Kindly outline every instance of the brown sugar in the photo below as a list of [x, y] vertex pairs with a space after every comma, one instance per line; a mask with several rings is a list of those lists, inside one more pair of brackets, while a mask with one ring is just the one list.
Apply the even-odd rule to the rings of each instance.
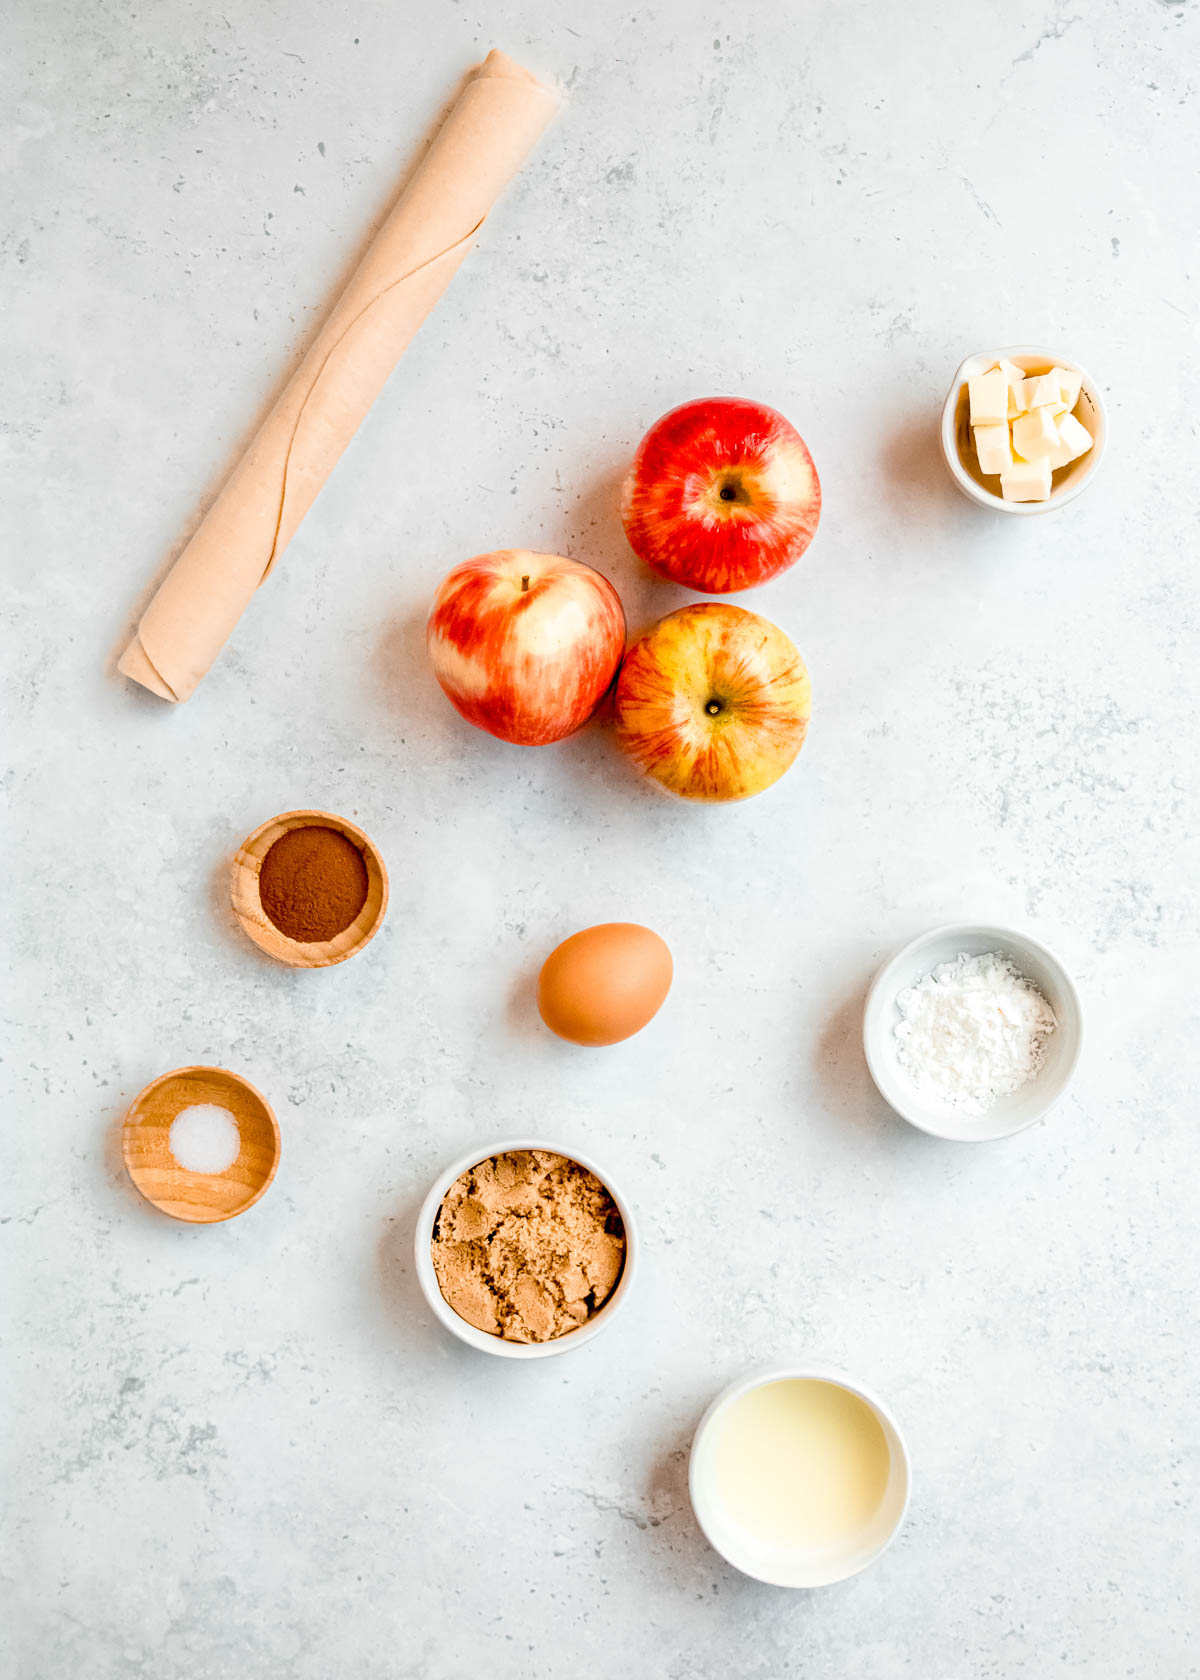
[[511, 1152], [485, 1159], [459, 1177], [446, 1194], [434, 1225], [432, 1260], [442, 1294], [454, 1311], [476, 1328], [510, 1341], [526, 1343], [550, 1341], [580, 1327], [597, 1311], [616, 1286], [625, 1260], [625, 1232], [612, 1195], [594, 1174], [571, 1159], [545, 1150]]

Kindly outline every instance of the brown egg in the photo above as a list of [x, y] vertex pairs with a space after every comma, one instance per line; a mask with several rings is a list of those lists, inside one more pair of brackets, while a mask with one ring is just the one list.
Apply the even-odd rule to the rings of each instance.
[[580, 931], [559, 944], [543, 965], [538, 982], [538, 1008], [546, 1025], [562, 1038], [584, 1046], [608, 1046], [626, 1039], [645, 1027], [663, 1004], [672, 982], [673, 966], [670, 950], [660, 936], [644, 926], [630, 923], [606, 923]]

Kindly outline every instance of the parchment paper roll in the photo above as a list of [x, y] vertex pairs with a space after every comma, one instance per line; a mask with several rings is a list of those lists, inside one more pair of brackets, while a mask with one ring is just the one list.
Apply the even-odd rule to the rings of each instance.
[[120, 671], [167, 700], [186, 700], [211, 665], [256, 590], [276, 562], [406, 347], [465, 256], [494, 201], [520, 167], [556, 110], [558, 97], [503, 53], [493, 50], [471, 78], [404, 192], [397, 201], [315, 341], [194, 535], [150, 602], [119, 664]]

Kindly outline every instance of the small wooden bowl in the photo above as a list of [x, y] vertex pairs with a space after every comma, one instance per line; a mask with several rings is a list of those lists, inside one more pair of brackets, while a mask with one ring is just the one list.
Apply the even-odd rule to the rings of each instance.
[[[264, 953], [289, 966], [309, 969], [322, 968], [342, 962], [367, 946], [384, 919], [389, 893], [387, 871], [377, 847], [360, 828], [335, 814], [318, 810], [300, 810], [279, 815], [262, 824], [240, 846], [234, 858], [232, 877], [232, 903], [244, 932]], [[263, 858], [277, 840], [292, 829], [311, 826], [333, 828], [350, 840], [362, 854], [368, 877], [368, 891], [363, 907], [353, 922], [332, 940], [305, 944], [288, 938], [270, 919], [263, 908], [259, 888], [259, 877]]]
[[[151, 1204], [175, 1219], [196, 1224], [216, 1224], [242, 1213], [263, 1197], [277, 1170], [281, 1148], [279, 1127], [269, 1104], [247, 1080], [226, 1069], [191, 1065], [165, 1074], [145, 1087], [131, 1105], [124, 1120], [122, 1142], [125, 1165], [135, 1186]], [[237, 1123], [241, 1144], [238, 1156], [222, 1173], [207, 1174], [184, 1170], [173, 1157], [169, 1144], [170, 1127], [181, 1110], [197, 1104], [213, 1104], [229, 1111]]]

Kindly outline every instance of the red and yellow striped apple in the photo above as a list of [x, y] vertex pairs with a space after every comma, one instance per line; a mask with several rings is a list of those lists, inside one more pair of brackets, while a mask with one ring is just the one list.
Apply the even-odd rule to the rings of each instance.
[[612, 684], [625, 646], [625, 619], [619, 596], [606, 578], [588, 566], [568, 558], [522, 550], [500, 550], [465, 561], [450, 572], [437, 591], [428, 621], [427, 643], [437, 680], [464, 719], [506, 741], [529, 745], [549, 744], [574, 733], [589, 719]]
[[820, 483], [807, 445], [785, 417], [764, 404], [731, 398], [710, 398], [685, 403], [663, 416], [642, 439], [623, 490], [622, 516], [629, 543], [642, 560], [665, 578], [708, 594], [724, 594], [760, 585], [790, 567], [805, 552], [815, 534], [821, 510]]
[[695, 603], [669, 614], [631, 646], [619, 675], [615, 699], [618, 741], [636, 764], [668, 790], [683, 797], [711, 801], [739, 800], [763, 791], [787, 771], [804, 742], [811, 710], [811, 686], [804, 662], [785, 632], [764, 618], [730, 603]]

